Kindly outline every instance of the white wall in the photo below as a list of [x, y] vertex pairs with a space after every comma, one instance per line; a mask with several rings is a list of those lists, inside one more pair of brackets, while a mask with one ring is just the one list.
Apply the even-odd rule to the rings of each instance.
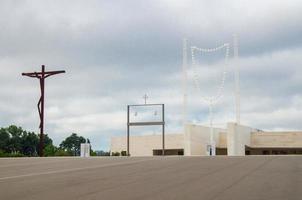
[[[185, 136], [184, 134], [185, 143], [184, 141], [185, 146], [184, 153], [186, 156], [197, 155], [207, 155], [207, 151], [206, 148], [209, 143], [210, 145], [210, 127], [201, 126], [201, 125], [190, 124], [186, 124], [185, 127]], [[219, 144], [219, 133], [224, 132], [227, 130], [219, 128], [214, 128], [214, 139], [216, 143], [217, 147]]]
[[[273, 132], [261, 132], [248, 126], [238, 125], [235, 123], [227, 123], [227, 130], [219, 128], [214, 128], [214, 139], [216, 143], [216, 147], [227, 148], [227, 152], [229, 156], [245, 156], [245, 146], [256, 147], [301, 147], [302, 132], [283, 132], [279, 133]], [[186, 124], [184, 134], [166, 134], [166, 149], [184, 149], [184, 155], [188, 156], [201, 155], [207, 155], [207, 145], [210, 144], [210, 127], [191, 124]], [[153, 156], [153, 149], [162, 149], [162, 135], [147, 135], [145, 136], [131, 136], [130, 141], [130, 152], [132, 156]], [[111, 152], [117, 152], [126, 151], [126, 137], [111, 137]]]
[[251, 135], [251, 147], [255, 147], [257, 148], [262, 147], [281, 148], [301, 148], [302, 146], [302, 132], [253, 132]]
[[81, 146], [80, 156], [83, 157], [90, 157], [90, 144], [88, 143], [82, 143]]
[[244, 156], [245, 154], [245, 145], [250, 146], [251, 142], [251, 133], [252, 133], [254, 129], [251, 128], [246, 126], [240, 125], [235, 124], [237, 123], [228, 123], [227, 126], [227, 147], [228, 155], [231, 156]]
[[[153, 150], [156, 149], [162, 149], [162, 135], [145, 135], [143, 136], [131, 136], [130, 139], [130, 155], [133, 156], [152, 156], [153, 154]], [[183, 134], [166, 134], [165, 137], [165, 149], [184, 149], [184, 138]], [[127, 138], [122, 136], [123, 137], [112, 137], [111, 140], [111, 152], [117, 152], [126, 151], [127, 149]]]

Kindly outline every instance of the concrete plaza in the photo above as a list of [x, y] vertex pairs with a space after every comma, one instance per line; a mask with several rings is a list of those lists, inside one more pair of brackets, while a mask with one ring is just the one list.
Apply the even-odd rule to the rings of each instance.
[[131, 200], [156, 199], [187, 200], [191, 199], [206, 200], [281, 200], [302, 199], [302, 156], [258, 156], [230, 157], [219, 156], [215, 157], [141, 157], [79, 158], [6, 158], [0, 159], [0, 199], [7, 200], [77, 200], [104, 200], [127, 199]]

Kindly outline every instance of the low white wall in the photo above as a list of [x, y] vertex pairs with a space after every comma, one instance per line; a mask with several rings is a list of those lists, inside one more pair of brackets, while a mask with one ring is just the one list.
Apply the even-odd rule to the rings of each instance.
[[[199, 125], [190, 124], [186, 124], [185, 127], [185, 134], [184, 136], [185, 142], [184, 141], [185, 146], [184, 153], [186, 156], [199, 155], [207, 155], [207, 145], [210, 144], [210, 127], [207, 127]], [[214, 139], [216, 143], [216, 146], [219, 146], [219, 133], [224, 132], [227, 130], [219, 128], [214, 128]]]
[[[257, 130], [247, 126], [242, 125], [238, 125], [235, 123], [227, 123], [227, 130], [219, 128], [214, 128], [214, 139], [218, 148], [227, 148], [227, 154], [230, 156], [245, 156], [245, 146], [254, 147], [296, 147], [300, 148], [302, 143], [301, 140], [302, 136], [302, 132], [260, 132]], [[184, 134], [166, 134], [166, 149], [184, 149], [184, 155], [188, 156], [197, 155], [207, 155], [207, 145], [210, 144], [210, 127], [192, 124], [186, 124], [185, 127]], [[130, 152], [132, 156], [153, 156], [153, 149], [162, 149], [162, 135], [146, 135], [144, 136], [131, 136], [130, 141]], [[126, 137], [111, 137], [111, 152], [117, 152], [126, 151]]]
[[251, 135], [251, 147], [255, 147], [258, 148], [262, 147], [277, 148], [301, 148], [302, 146], [302, 132], [253, 132]]
[[[130, 139], [130, 152], [131, 156], [153, 156], [153, 150], [156, 149], [162, 149], [162, 135], [146, 135], [142, 136], [131, 136]], [[183, 134], [166, 134], [165, 137], [165, 149], [184, 149], [184, 138]], [[119, 137], [112, 137], [111, 140], [111, 152], [117, 152], [126, 151], [127, 149], [127, 138], [123, 136]]]
[[245, 154], [245, 145], [250, 146], [251, 142], [251, 133], [252, 133], [254, 129], [251, 128], [246, 126], [235, 124], [237, 123], [228, 123], [227, 126], [227, 151], [229, 156], [244, 156]]

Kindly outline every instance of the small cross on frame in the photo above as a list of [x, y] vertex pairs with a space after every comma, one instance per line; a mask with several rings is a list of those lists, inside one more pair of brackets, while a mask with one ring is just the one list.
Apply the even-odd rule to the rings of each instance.
[[145, 104], [147, 104], [147, 99], [149, 98], [146, 93], [143, 97], [144, 99]]

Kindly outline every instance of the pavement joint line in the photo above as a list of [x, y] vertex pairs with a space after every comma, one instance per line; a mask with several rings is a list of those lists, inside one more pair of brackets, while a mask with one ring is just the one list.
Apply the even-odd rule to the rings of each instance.
[[0, 168], [13, 167], [28, 166], [33, 165], [37, 166], [35, 165], [43, 165], [47, 164], [58, 163], [58, 161], [51, 160], [53, 161], [49, 162], [42, 162], [34, 163], [20, 164], [14, 164], [4, 165], [0, 165]]
[[109, 167], [123, 165], [134, 164], [152, 160], [153, 159], [143, 159], [145, 160], [140, 160], [125, 162], [120, 162], [107, 164], [95, 166], [87, 167], [77, 168], [61, 170], [58, 170], [46, 172], [35, 173], [20, 175], [16, 176], [2, 177], [1, 176], [0, 181], [14, 179], [22, 178], [27, 177], [29, 177], [43, 175], [47, 175], [60, 173], [69, 172], [79, 171], [89, 169], [93, 169]]
[[[49, 162], [38, 162], [22, 164], [16, 164], [0, 165], [0, 168], [13, 167], [25, 166], [36, 165], [40, 165], [56, 163], [59, 161], [57, 160], [53, 160], [51, 159], [56, 159], [59, 157], [48, 157], [46, 158], [50, 160], [46, 160]], [[99, 158], [92, 158], [94, 157], [86, 158], [77, 157], [73, 158], [65, 158], [63, 157], [58, 159], [60, 159], [60, 161], [72, 161], [84, 159], [91, 160], [95, 160]], [[111, 157], [110, 160], [116, 160], [116, 158], [114, 158]], [[29, 158], [35, 160], [40, 159], [38, 158]], [[14, 159], [19, 159], [21, 160], [23, 158], [11, 158]], [[0, 161], [5, 159], [7, 158], [0, 158]], [[172, 158], [175, 156], [169, 156]], [[11, 160], [9, 157], [7, 160]], [[118, 160], [120, 158], [118, 157], [117, 157]], [[176, 157], [178, 157], [177, 155]], [[106, 157], [105, 159], [107, 159]]]
[[[38, 160], [39, 162], [33, 162], [24, 164], [18, 163], [9, 164], [5, 165], [0, 165], [0, 168], [11, 167], [27, 166], [34, 165], [43, 165], [47, 164], [63, 162], [70, 161], [83, 160], [85, 159], [90, 160], [94, 160], [93, 158], [89, 158], [73, 157], [74, 158], [67, 157], [63, 158], [65, 157], [60, 158], [56, 157], [47, 157], [47, 160], [39, 160], [41, 158], [35, 158], [31, 157], [28, 159], [31, 159], [37, 161]], [[4, 158], [0, 158], [0, 162], [3, 159], [9, 160], [13, 160], [15, 158], [7, 158], [9, 159]], [[23, 158], [16, 158], [17, 161], [17, 159], [21, 160]], [[55, 160], [55, 159], [59, 159], [60, 160]], [[42, 162], [43, 161], [45, 162]]]

